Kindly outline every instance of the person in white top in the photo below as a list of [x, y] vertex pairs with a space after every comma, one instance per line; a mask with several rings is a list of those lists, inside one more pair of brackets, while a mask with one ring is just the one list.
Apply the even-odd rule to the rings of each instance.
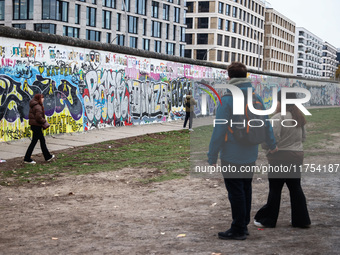
[[[254, 218], [254, 224], [259, 227], [267, 227], [272, 228], [276, 227], [277, 220], [279, 215], [282, 187], [286, 183], [290, 193], [291, 211], [291, 222], [293, 227], [308, 228], [311, 223], [307, 207], [305, 196], [301, 186], [301, 174], [299, 166], [303, 164], [304, 153], [302, 144], [306, 137], [305, 125], [306, 121], [302, 112], [294, 105], [287, 105], [287, 113], [285, 116], [281, 114], [281, 91], [278, 92], [278, 104], [275, 115], [271, 119], [280, 119], [280, 121], [276, 121], [272, 128], [277, 142], [278, 152], [273, 154], [269, 153], [267, 155], [268, 162], [272, 169], [277, 165], [277, 169], [284, 169], [279, 166], [285, 166], [292, 171], [287, 173], [283, 171], [275, 172], [268, 172], [269, 188], [269, 192], [267, 202], [256, 214]], [[287, 93], [287, 99], [292, 99], [296, 98], [296, 93]], [[279, 124], [284, 119], [285, 126]], [[261, 146], [266, 149], [265, 145]]]

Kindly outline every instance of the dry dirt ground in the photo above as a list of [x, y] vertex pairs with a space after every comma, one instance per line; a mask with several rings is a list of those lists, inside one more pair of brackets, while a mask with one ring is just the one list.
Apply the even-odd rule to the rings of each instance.
[[[278, 223], [276, 229], [259, 229], [251, 223], [248, 227], [250, 234], [245, 241], [221, 240], [217, 239], [217, 233], [229, 228], [231, 221], [230, 206], [222, 179], [194, 178], [190, 175], [183, 179], [147, 184], [140, 183], [138, 179], [153, 175], [152, 169], [123, 169], [119, 171], [76, 176], [64, 176], [55, 181], [37, 185], [26, 184], [22, 186], [10, 187], [0, 186], [0, 254], [114, 254], [253, 254], [340, 254], [340, 168], [337, 173], [323, 174], [314, 173], [304, 177], [302, 183], [307, 200], [312, 226], [308, 229], [298, 229], [290, 227], [290, 205], [288, 189], [284, 187]], [[252, 217], [266, 201], [268, 189], [267, 181], [264, 176], [254, 176], [253, 188]], [[332, 163], [340, 163], [339, 153], [328, 156], [315, 156], [306, 158], [305, 163], [326, 165]], [[332, 152], [339, 151], [340, 137], [334, 136]], [[266, 163], [265, 156], [261, 154], [257, 163]], [[15, 164], [19, 159], [12, 159], [7, 164]]]

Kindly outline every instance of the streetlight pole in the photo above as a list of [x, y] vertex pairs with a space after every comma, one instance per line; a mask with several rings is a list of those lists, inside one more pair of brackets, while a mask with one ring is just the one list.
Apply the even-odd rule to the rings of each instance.
[[256, 35], [256, 31], [253, 26], [252, 26], [247, 22], [240, 19], [235, 19], [238, 21], [246, 25], [253, 30], [254, 36], [256, 38], [257, 42], [257, 47], [258, 57], [257, 62], [259, 72], [260, 70], [260, 50], [259, 37], [257, 33]]
[[208, 57], [207, 53], [208, 54], [210, 50], [215, 49], [218, 47], [216, 46], [214, 47], [213, 47], [209, 49], [208, 49], [203, 58], [203, 60], [208, 60], [206, 58]]
[[125, 46], [128, 47], [128, 21], [127, 8], [125, 0], [122, 0], [122, 2], [124, 6], [125, 18], [126, 22], [125, 27], [125, 42], [126, 42]]

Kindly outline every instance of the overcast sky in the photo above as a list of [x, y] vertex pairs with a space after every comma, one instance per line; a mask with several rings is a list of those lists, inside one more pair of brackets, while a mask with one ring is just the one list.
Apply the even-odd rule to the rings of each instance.
[[296, 23], [296, 27], [303, 27], [314, 34], [324, 41], [326, 41], [337, 48], [340, 48], [340, 0], [266, 0], [267, 4], [266, 5], [276, 10], [291, 20]]

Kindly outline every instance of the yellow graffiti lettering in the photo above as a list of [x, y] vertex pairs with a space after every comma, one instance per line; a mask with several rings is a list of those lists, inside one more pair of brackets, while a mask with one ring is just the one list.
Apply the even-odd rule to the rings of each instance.
[[67, 88], [67, 84], [65, 80], [64, 82], [64, 86], [63, 91], [68, 91]]

